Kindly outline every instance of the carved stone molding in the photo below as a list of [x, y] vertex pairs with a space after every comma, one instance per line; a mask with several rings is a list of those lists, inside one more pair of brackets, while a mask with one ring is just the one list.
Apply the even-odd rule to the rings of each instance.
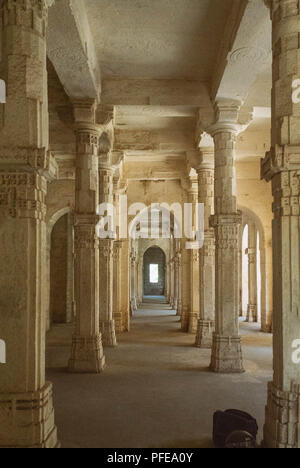
[[56, 178], [58, 173], [58, 166], [52, 153], [45, 148], [21, 148], [19, 147], [15, 148], [0, 146], [0, 168], [9, 168], [13, 167], [14, 169], [19, 168], [30, 168], [38, 170], [42, 174], [46, 176], [50, 180]]
[[95, 224], [75, 224], [74, 229], [74, 243], [75, 253], [83, 249], [93, 250], [99, 248], [99, 240], [96, 234], [95, 228]]
[[[0, 447], [11, 448], [60, 448], [57, 439], [57, 430], [54, 423], [53, 392], [51, 383], [46, 383], [45, 387], [39, 391], [22, 394], [0, 394], [0, 424], [2, 429]], [[16, 445], [15, 431], [19, 434], [17, 446]]]
[[284, 392], [279, 389], [271, 382], [268, 387], [268, 404], [266, 408], [266, 423], [264, 429], [264, 443], [269, 448], [298, 448], [299, 415], [300, 395], [300, 386], [297, 384], [292, 384], [290, 392]]
[[33, 173], [0, 173], [0, 214], [4, 216], [9, 216], [15, 218], [29, 218], [45, 220], [46, 212], [45, 195], [46, 197], [47, 184], [45, 179], [37, 174]]
[[300, 146], [295, 146], [289, 145], [281, 146], [277, 145], [268, 152], [266, 154], [265, 158], [261, 160], [261, 178], [266, 180], [268, 182], [277, 174], [282, 171], [287, 171], [291, 170], [296, 171], [300, 171]]

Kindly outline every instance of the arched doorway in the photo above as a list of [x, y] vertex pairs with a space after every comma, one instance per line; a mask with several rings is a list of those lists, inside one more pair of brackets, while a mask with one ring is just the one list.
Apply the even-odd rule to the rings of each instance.
[[151, 247], [145, 252], [143, 260], [143, 293], [144, 297], [165, 297], [166, 293], [166, 257], [164, 251], [159, 247], [155, 246]]

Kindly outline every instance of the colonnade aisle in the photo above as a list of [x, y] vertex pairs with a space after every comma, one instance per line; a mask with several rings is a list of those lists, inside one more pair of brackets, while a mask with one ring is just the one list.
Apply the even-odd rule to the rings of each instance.
[[49, 334], [47, 347], [48, 377], [54, 384], [56, 420], [63, 447], [136, 448], [144, 447], [157, 448], [192, 448], [211, 446], [212, 421], [214, 411], [233, 407], [250, 412], [258, 420], [261, 438], [264, 419], [264, 409], [267, 396], [267, 382], [272, 378], [272, 362], [271, 335], [262, 334], [250, 324], [241, 323], [241, 327], [246, 373], [238, 375], [222, 375], [209, 372], [210, 351], [193, 347], [194, 336], [181, 332], [178, 319], [166, 304], [157, 305], [146, 301], [132, 319], [131, 332], [118, 336], [118, 348], [105, 348], [107, 367], [102, 375], [68, 375], [66, 368], [71, 340], [72, 326], [55, 327]]

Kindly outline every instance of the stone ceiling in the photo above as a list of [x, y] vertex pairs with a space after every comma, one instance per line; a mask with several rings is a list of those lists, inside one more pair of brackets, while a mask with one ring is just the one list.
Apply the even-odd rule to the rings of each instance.
[[232, 0], [85, 0], [87, 14], [103, 78], [120, 77], [124, 78], [171, 79], [192, 79], [209, 80], [212, 76], [214, 70], [216, 57], [218, 53], [227, 19], [232, 6]]

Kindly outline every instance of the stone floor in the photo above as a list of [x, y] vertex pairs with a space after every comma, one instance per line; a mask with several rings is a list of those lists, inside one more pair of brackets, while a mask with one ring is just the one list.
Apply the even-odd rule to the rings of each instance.
[[210, 351], [193, 348], [193, 336], [181, 332], [178, 319], [171, 310], [158, 310], [156, 306], [145, 304], [133, 319], [131, 332], [118, 337], [120, 345], [114, 349], [106, 349], [107, 369], [102, 375], [71, 375], [66, 372], [72, 330], [72, 326], [57, 326], [48, 334], [47, 357], [47, 377], [54, 383], [56, 421], [62, 446], [70, 448], [193, 448], [211, 446], [212, 421], [214, 411], [233, 407], [250, 412], [259, 422], [261, 438], [267, 392], [267, 382], [272, 378], [272, 360], [271, 335], [262, 334], [255, 325], [241, 324], [246, 373], [242, 375], [216, 375], [208, 371]]

